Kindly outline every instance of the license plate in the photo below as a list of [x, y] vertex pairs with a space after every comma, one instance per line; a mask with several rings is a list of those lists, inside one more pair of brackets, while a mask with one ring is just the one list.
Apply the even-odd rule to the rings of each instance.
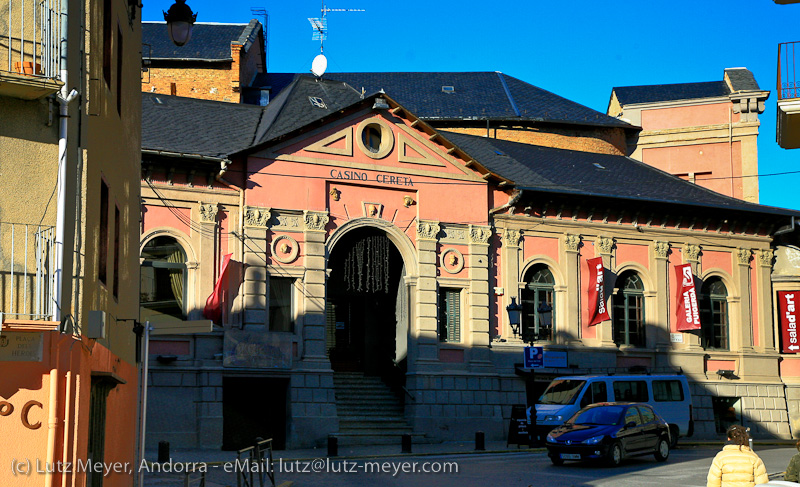
[[581, 458], [580, 454], [560, 454], [560, 458], [566, 460], [580, 460]]

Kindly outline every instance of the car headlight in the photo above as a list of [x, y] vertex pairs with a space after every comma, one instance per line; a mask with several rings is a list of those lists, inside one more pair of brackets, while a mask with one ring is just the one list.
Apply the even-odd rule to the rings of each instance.
[[582, 443], [585, 444], [592, 445], [600, 443], [603, 439], [604, 437], [603, 435], [599, 435], [588, 439], [583, 441]]
[[555, 443], [556, 441], [552, 435], [553, 434], [548, 434], [546, 437], [546, 441], [550, 443]]
[[563, 420], [563, 416], [561, 415], [547, 415], [549, 416], [545, 416], [544, 421], [559, 421], [559, 422]]

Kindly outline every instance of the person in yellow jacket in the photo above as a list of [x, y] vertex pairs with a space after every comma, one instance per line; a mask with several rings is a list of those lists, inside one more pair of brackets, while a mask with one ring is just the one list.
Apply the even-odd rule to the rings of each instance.
[[769, 482], [765, 465], [758, 455], [749, 448], [749, 435], [746, 428], [740, 425], [732, 425], [727, 431], [728, 440], [731, 444], [726, 445], [715, 457], [709, 470], [707, 478], [707, 487], [751, 487]]

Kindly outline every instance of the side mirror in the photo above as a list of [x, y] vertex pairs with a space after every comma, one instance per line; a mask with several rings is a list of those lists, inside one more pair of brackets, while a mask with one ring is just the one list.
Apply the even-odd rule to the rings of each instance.
[[629, 422], [625, 424], [625, 428], [631, 428], [636, 426], [636, 423], [633, 421], [629, 421]]

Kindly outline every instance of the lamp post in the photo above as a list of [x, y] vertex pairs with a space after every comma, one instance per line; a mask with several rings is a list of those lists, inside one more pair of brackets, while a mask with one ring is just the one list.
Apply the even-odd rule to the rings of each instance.
[[191, 8], [184, 2], [187, 0], [176, 0], [176, 2], [171, 6], [167, 12], [164, 12], [164, 17], [167, 24], [170, 38], [175, 45], [180, 47], [188, 43], [191, 38], [193, 24], [196, 20], [197, 14], [192, 12]]

